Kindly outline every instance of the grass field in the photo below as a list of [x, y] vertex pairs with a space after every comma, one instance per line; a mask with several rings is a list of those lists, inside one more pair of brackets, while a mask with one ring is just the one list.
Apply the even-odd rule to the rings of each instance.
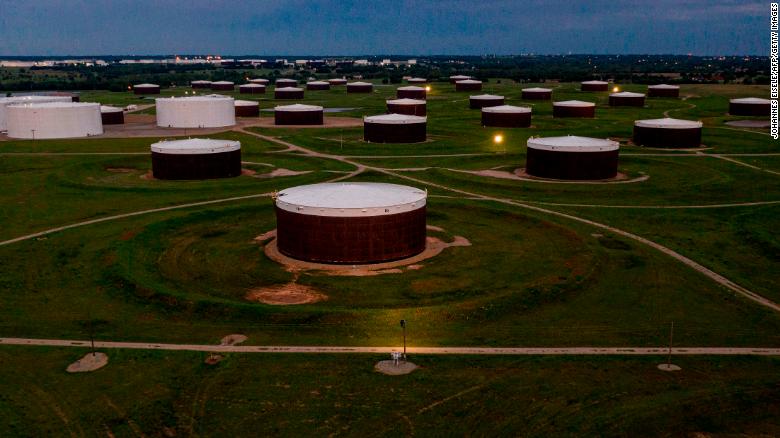
[[[508, 104], [533, 106], [532, 128], [499, 130], [480, 127], [478, 110], [468, 110], [468, 93], [455, 93], [448, 84], [434, 83], [428, 102], [428, 141], [420, 144], [381, 145], [362, 142], [362, 129], [250, 129], [271, 140], [233, 131], [209, 136], [241, 140], [244, 167], [257, 173], [228, 180], [175, 182], [144, 178], [151, 168], [147, 148], [158, 138], [0, 141], [0, 243], [33, 233], [111, 216], [228, 198], [248, 198], [146, 213], [90, 224], [0, 246], [0, 336], [85, 339], [92, 331], [98, 339], [179, 343], [215, 343], [227, 333], [243, 333], [256, 345], [399, 345], [399, 319], [407, 319], [411, 346], [663, 346], [674, 323], [676, 346], [780, 347], [780, 314], [736, 294], [667, 255], [637, 241], [579, 222], [512, 204], [517, 202], [602, 223], [650, 239], [775, 302], [780, 302], [780, 145], [764, 131], [726, 128], [728, 98], [767, 95], [767, 86], [682, 86], [683, 99], [649, 99], [645, 108], [609, 108], [606, 93], [582, 93], [575, 84], [553, 84], [555, 100], [577, 99], [598, 102], [596, 120], [552, 119], [550, 102], [521, 101], [519, 84], [491, 79], [483, 92], [506, 95]], [[202, 364], [203, 354], [111, 351], [109, 367], [90, 375], [68, 376], [63, 369], [84, 351], [4, 346], [0, 348], [0, 426], [14, 435], [162, 435], [333, 434], [352, 435], [451, 435], [473, 430], [473, 435], [683, 435], [699, 432], [720, 436], [778, 434], [779, 365], [776, 359], [696, 357], [676, 358], [684, 371], [669, 375], [654, 368], [661, 358], [583, 358], [413, 357], [422, 369], [399, 379], [373, 373], [374, 356], [232, 355], [214, 368]], [[445, 229], [437, 237], [465, 236], [473, 245], [447, 249], [415, 271], [369, 277], [337, 277], [308, 272], [295, 280], [328, 296], [316, 304], [280, 307], [246, 300], [248, 290], [291, 282], [295, 276], [265, 256], [255, 237], [276, 227], [270, 193], [292, 186], [348, 177], [357, 167], [342, 160], [287, 151], [274, 138], [314, 151], [341, 156], [368, 168], [348, 180], [405, 183], [429, 189], [428, 223]], [[523, 168], [528, 137], [570, 134], [621, 140], [620, 171], [639, 181], [622, 184], [564, 184], [485, 177], [472, 171]], [[633, 120], [667, 115], [705, 122], [702, 151], [649, 150], [629, 144]], [[357, 117], [382, 113], [396, 86], [377, 85], [371, 95], [348, 95], [342, 90], [307, 92], [305, 102], [350, 109], [336, 115]], [[85, 92], [80, 100], [122, 105], [143, 102], [131, 93]], [[268, 177], [275, 168], [304, 172], [293, 177]], [[262, 109], [276, 106], [270, 91], [259, 99]], [[506, 137], [500, 146], [491, 141], [496, 132]], [[621, 89], [641, 92], [642, 86], [624, 85]]]

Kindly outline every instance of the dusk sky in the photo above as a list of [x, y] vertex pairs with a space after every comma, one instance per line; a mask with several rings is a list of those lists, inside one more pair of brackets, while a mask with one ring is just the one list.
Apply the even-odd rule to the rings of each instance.
[[698, 55], [769, 54], [769, 2], [719, 0], [592, 1], [432, 0], [379, 1], [365, 0], [265, 0], [261, 1], [215, 0], [0, 0], [0, 56], [37, 55], [237, 54], [316, 55], [404, 54], [415, 55], [446, 54], [592, 53], [597, 54], [693, 54]]

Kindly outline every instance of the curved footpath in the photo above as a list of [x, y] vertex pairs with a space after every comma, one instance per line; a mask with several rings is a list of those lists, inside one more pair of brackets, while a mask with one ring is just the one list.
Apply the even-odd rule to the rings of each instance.
[[[181, 344], [97, 341], [94, 347], [104, 349], [124, 349], [237, 353], [304, 353], [315, 354], [324, 353], [381, 354], [401, 351], [403, 347], [395, 346], [362, 347], [358, 346], [265, 346], [231, 345]], [[530, 347], [407, 347], [406, 351], [410, 354], [449, 355], [609, 355], [632, 356], [664, 355], [669, 353], [669, 349], [661, 347], [550, 347], [546, 348]], [[722, 347], [676, 347], [672, 349], [672, 355], [725, 355], [780, 356], [780, 348]], [[91, 348], [91, 341], [77, 340], [11, 338], [0, 338], [0, 345], [48, 346], [61, 347]]]

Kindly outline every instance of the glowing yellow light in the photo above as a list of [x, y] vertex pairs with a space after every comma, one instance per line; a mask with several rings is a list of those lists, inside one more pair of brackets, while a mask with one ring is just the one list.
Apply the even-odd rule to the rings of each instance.
[[619, 92], [619, 87], [615, 86], [613, 89], [613, 92]]
[[499, 134], [496, 134], [493, 139], [496, 144], [499, 144], [503, 142], [503, 135]]
[[425, 89], [426, 92], [430, 92], [431, 91], [431, 87], [430, 86], [426, 86]]
[[133, 88], [130, 86], [128, 86], [127, 89], [130, 90]]

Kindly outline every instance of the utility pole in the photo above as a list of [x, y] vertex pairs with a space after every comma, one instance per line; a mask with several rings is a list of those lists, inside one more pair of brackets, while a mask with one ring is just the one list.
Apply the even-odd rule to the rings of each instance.
[[403, 356], [405, 361], [406, 359], [406, 321], [402, 319], [400, 322], [401, 328], [402, 326], [403, 338]]

